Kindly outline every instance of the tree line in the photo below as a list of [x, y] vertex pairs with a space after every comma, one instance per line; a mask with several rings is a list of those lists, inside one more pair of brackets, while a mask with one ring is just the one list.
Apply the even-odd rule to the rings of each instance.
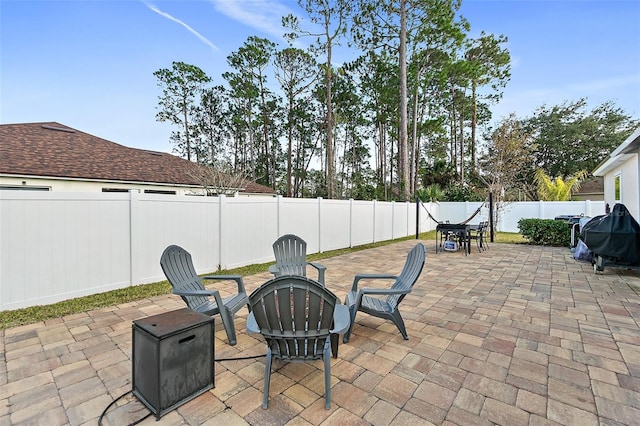
[[[250, 179], [290, 197], [308, 197], [407, 200], [438, 184], [449, 199], [481, 199], [489, 190], [504, 195], [517, 188], [536, 198], [532, 185], [537, 169], [558, 177], [592, 169], [638, 124], [609, 102], [587, 113], [585, 99], [555, 107], [542, 106], [531, 118], [506, 117], [492, 129], [489, 105], [498, 102], [510, 76], [510, 58], [506, 36], [483, 33], [472, 38], [470, 24], [459, 12], [461, 0], [298, 0], [305, 17], [283, 16], [283, 31], [290, 44], [282, 48], [269, 39], [252, 36], [226, 58], [230, 70], [222, 74], [223, 84], [213, 85], [213, 79], [195, 65], [177, 62], [154, 73], [161, 91], [156, 119], [175, 124], [170, 138], [176, 153], [192, 161]], [[348, 47], [354, 59], [336, 66], [332, 59], [338, 46]], [[308, 49], [293, 48], [295, 39], [309, 39]]]

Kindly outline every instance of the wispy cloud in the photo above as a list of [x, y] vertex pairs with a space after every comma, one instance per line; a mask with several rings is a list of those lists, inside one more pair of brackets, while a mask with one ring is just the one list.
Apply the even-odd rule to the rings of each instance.
[[592, 81], [568, 85], [570, 90], [579, 92], [588, 91], [601, 91], [614, 89], [618, 89], [622, 87], [628, 87], [631, 89], [637, 89], [640, 85], [640, 74], [633, 75], [630, 75]]
[[143, 0], [140, 1], [151, 10], [159, 15], [177, 23], [182, 26], [194, 35], [204, 43], [210, 47], [215, 50], [220, 50], [217, 46], [186, 23], [177, 18], [176, 18], [169, 14], [160, 10], [153, 5]]
[[234, 0], [209, 0], [216, 10], [220, 13], [242, 24], [253, 28], [265, 33], [281, 39], [286, 31], [282, 26], [281, 21], [282, 17], [294, 12], [292, 9], [283, 4], [278, 1], [270, 0], [246, 0], [242, 1]]

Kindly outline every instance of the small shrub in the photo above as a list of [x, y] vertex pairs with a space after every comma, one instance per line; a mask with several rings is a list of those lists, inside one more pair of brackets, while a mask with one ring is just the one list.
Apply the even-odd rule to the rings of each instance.
[[537, 245], [560, 246], [569, 246], [570, 242], [571, 229], [569, 225], [564, 221], [549, 219], [521, 219], [518, 223], [519, 231], [521, 235], [529, 240], [533, 244]]

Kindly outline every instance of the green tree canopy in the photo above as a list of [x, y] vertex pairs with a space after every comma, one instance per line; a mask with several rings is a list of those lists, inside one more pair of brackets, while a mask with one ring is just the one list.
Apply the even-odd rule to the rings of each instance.
[[[171, 137], [178, 154], [201, 163], [219, 166], [229, 164], [234, 172], [242, 173], [289, 196], [344, 198], [409, 199], [422, 188], [437, 183], [444, 190], [446, 199], [470, 200], [492, 191], [497, 198], [537, 198], [535, 171], [540, 167], [547, 176], [571, 177], [581, 170], [591, 171], [639, 125], [610, 101], [588, 111], [585, 99], [548, 107], [543, 105], [529, 118], [519, 118], [514, 114], [492, 126], [489, 105], [498, 100], [510, 74], [510, 58], [505, 36], [481, 32], [471, 37], [471, 24], [460, 15], [460, 0], [299, 0], [301, 16], [286, 16], [283, 20], [291, 39], [308, 36], [314, 40], [307, 49], [289, 47], [277, 52], [275, 42], [254, 35], [226, 57], [230, 69], [222, 75], [222, 85], [207, 87], [211, 80], [199, 67], [178, 62], [154, 73], [163, 89], [156, 118], [177, 125]], [[353, 48], [340, 52], [340, 66], [332, 65], [333, 48], [344, 42]], [[354, 53], [354, 58], [343, 58], [341, 53]]]
[[172, 69], [161, 69], [153, 73], [158, 80], [158, 85], [162, 90], [162, 94], [159, 98], [159, 111], [156, 115], [157, 121], [165, 121], [178, 126], [180, 130], [172, 132], [171, 140], [176, 144], [176, 149], [181, 155], [185, 155], [189, 161], [194, 150], [193, 143], [196, 132], [194, 128], [198, 113], [198, 101], [205, 84], [211, 80], [200, 67], [182, 62], [172, 62]]
[[533, 151], [534, 164], [550, 176], [568, 176], [573, 175], [583, 170], [590, 172], [631, 133], [638, 123], [611, 102], [606, 102], [589, 112], [586, 111], [586, 99], [580, 100], [550, 107], [544, 106], [537, 109], [532, 117], [525, 121], [525, 126], [536, 142]]

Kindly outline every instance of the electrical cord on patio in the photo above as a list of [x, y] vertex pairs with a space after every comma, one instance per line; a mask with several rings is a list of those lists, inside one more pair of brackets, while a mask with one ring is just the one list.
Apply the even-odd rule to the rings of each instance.
[[230, 358], [225, 358], [215, 359], [214, 361], [222, 362], [225, 361], [229, 361], [244, 360], [261, 358], [266, 356], [266, 354], [262, 354], [260, 355], [248, 356], [244, 357]]
[[[111, 402], [103, 411], [100, 416], [98, 420], [98, 426], [102, 426], [102, 420], [106, 414], [109, 409], [118, 401], [133, 391], [127, 391]], [[222, 362], [227, 361], [245, 360], [261, 358], [266, 356], [266, 354], [256, 355], [243, 357], [231, 358], [225, 358], [215, 359], [214, 361]], [[129, 424], [128, 426], [133, 426], [138, 424], [153, 414], [151, 411], [147, 415], [138, 420], [134, 422]]]
[[[100, 416], [98, 420], [98, 426], [102, 426], [102, 420], [109, 408], [122, 398], [132, 392], [133, 391], [127, 391], [111, 402], [103, 411]], [[129, 424], [129, 426], [133, 426], [138, 424], [143, 421], [147, 418], [151, 416], [152, 414], [150, 411], [147, 415], [138, 420], [134, 422]]]

